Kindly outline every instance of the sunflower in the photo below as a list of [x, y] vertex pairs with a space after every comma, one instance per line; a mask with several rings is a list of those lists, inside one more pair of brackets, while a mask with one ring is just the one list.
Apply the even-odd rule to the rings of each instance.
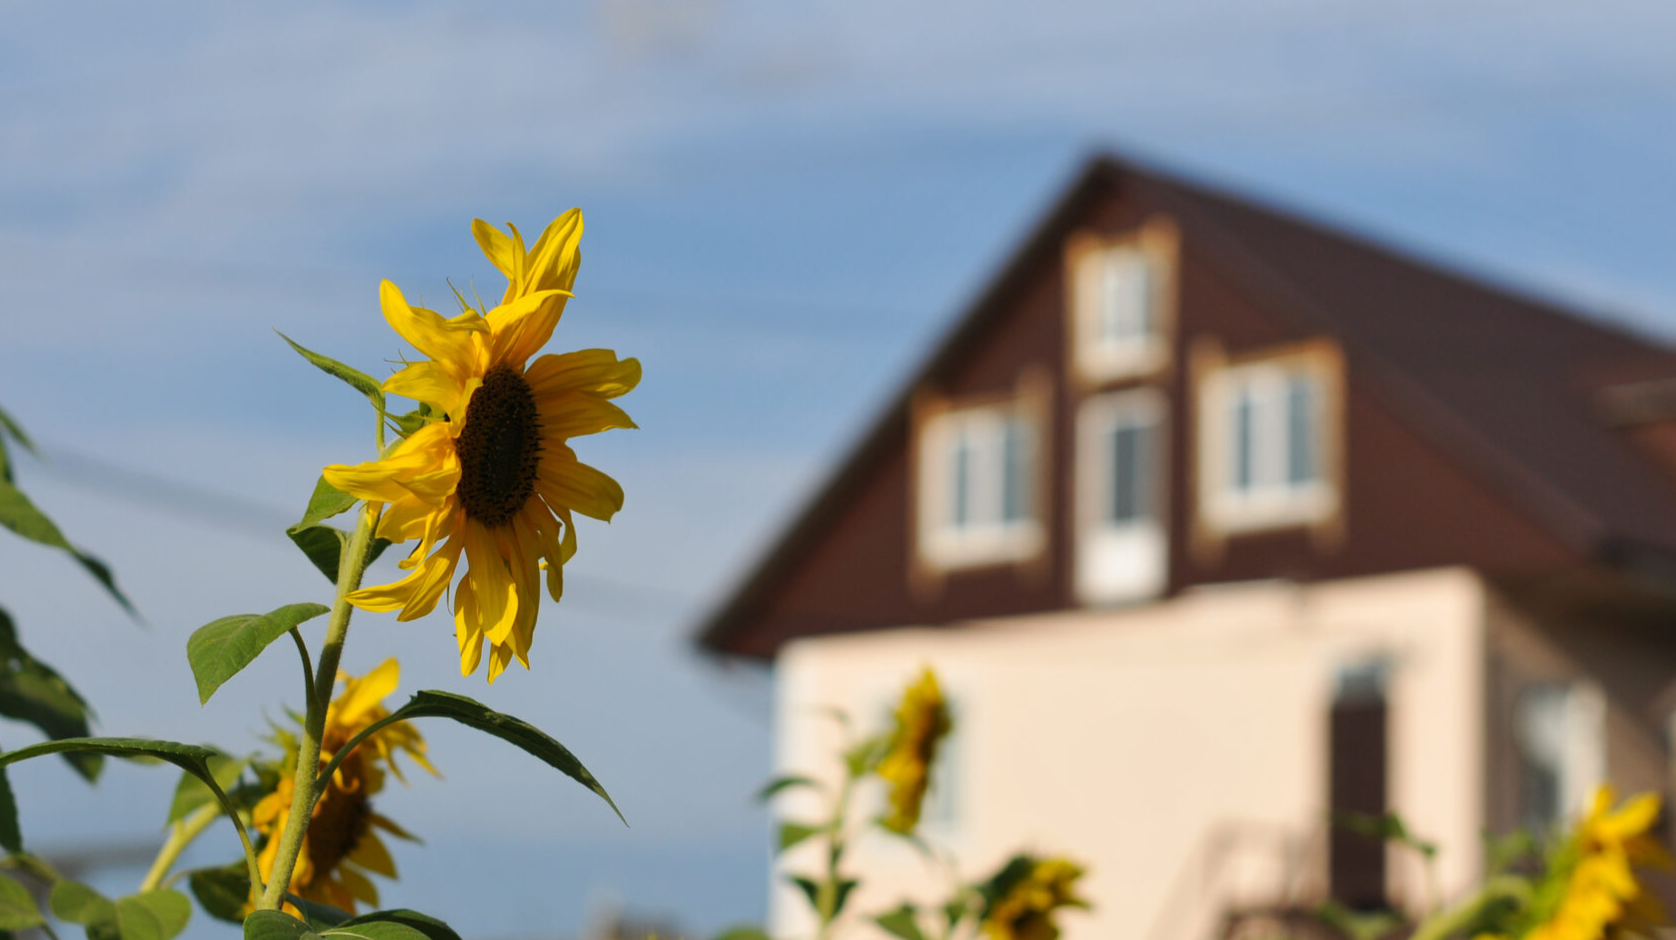
[[1023, 855], [1009, 863], [991, 884], [999, 890], [990, 904], [981, 924], [984, 934], [992, 940], [1056, 940], [1060, 931], [1054, 919], [1055, 912], [1066, 907], [1087, 908], [1088, 903], [1074, 894], [1075, 883], [1085, 873], [1083, 868], [1064, 858], [1035, 859]]
[[1660, 815], [1660, 797], [1651, 793], [1640, 794], [1613, 811], [1614, 791], [1607, 785], [1596, 790], [1590, 811], [1580, 823], [1552, 869], [1550, 880], [1538, 888], [1536, 904], [1539, 923], [1523, 935], [1525, 940], [1594, 940], [1663, 923], [1665, 918], [1655, 899], [1643, 890], [1634, 873], [1637, 867], [1670, 867], [1672, 860], [1650, 831]]
[[[426, 757], [424, 740], [409, 722], [401, 722], [385, 728], [364, 741], [340, 763], [315, 806], [291, 879], [290, 894], [354, 912], [359, 901], [377, 906], [378, 892], [366, 873], [395, 878], [395, 866], [377, 830], [408, 840], [413, 836], [372, 809], [371, 798], [383, 789], [386, 769], [402, 777], [395, 755], [402, 752], [435, 776], [436, 772]], [[320, 753], [322, 766], [358, 732], [390, 714], [381, 704], [399, 682], [399, 664], [391, 658], [361, 678], [342, 675], [343, 691], [328, 708]], [[297, 754], [293, 743], [289, 744], [276, 789], [262, 798], [253, 809], [253, 823], [268, 838], [257, 860], [264, 880], [271, 876], [293, 798]]]
[[880, 823], [889, 829], [905, 835], [917, 826], [929, 784], [930, 774], [940, 742], [952, 729], [952, 719], [935, 675], [928, 667], [918, 680], [907, 687], [896, 713], [896, 725], [891, 737], [889, 749], [876, 771], [889, 785], [890, 809]]
[[401, 611], [397, 620], [411, 620], [432, 612], [464, 554], [468, 567], [452, 600], [463, 676], [476, 672], [488, 641], [490, 682], [515, 658], [526, 667], [539, 605], [540, 569], [545, 567], [547, 590], [556, 602], [562, 594], [562, 566], [576, 551], [573, 512], [608, 522], [623, 504], [623, 489], [607, 475], [580, 462], [567, 443], [569, 438], [636, 425], [610, 400], [633, 389], [642, 374], [638, 361], [598, 349], [533, 357], [547, 342], [563, 311], [580, 263], [581, 212], [573, 209], [552, 222], [529, 251], [515, 226], [509, 236], [478, 219], [472, 229], [483, 252], [510, 281], [501, 302], [490, 310], [473, 309], [462, 299], [462, 313], [452, 318], [409, 304], [392, 282], [381, 282], [381, 309], [394, 331], [429, 359], [408, 364], [383, 383], [383, 391], [422, 402], [429, 420], [378, 461], [325, 467], [324, 478], [341, 491], [386, 506], [374, 534], [390, 541], [420, 540], [401, 566], [412, 573], [396, 582], [351, 593], [348, 600], [364, 611]]

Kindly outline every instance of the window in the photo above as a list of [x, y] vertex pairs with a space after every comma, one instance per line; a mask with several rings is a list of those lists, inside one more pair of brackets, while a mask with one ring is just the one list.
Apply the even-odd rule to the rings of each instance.
[[1328, 463], [1330, 425], [1328, 403], [1335, 375], [1322, 356], [1297, 355], [1219, 369], [1204, 382], [1201, 401], [1203, 510], [1207, 519], [1219, 528], [1230, 531], [1320, 521], [1338, 509], [1337, 493]]
[[945, 567], [1020, 560], [1038, 552], [1043, 540], [1037, 512], [1036, 468], [1039, 448], [1035, 426], [1023, 408], [1011, 404], [952, 411], [929, 420], [921, 431], [921, 548], [928, 560]]
[[1148, 373], [1163, 366], [1167, 358], [1164, 329], [1167, 298], [1166, 255], [1156, 234], [1144, 231], [1117, 244], [1086, 238], [1072, 245], [1073, 313], [1076, 364], [1085, 377], [1098, 381]]
[[1142, 389], [1093, 397], [1083, 403], [1079, 416], [1078, 466], [1079, 538], [1076, 582], [1079, 596], [1086, 603], [1109, 603], [1155, 596], [1164, 587], [1167, 542], [1163, 522], [1162, 486], [1164, 479], [1164, 400], [1156, 390]]
[[1527, 685], [1515, 699], [1513, 728], [1519, 767], [1519, 823], [1540, 833], [1567, 823], [1569, 817], [1583, 809], [1589, 794], [1605, 775], [1605, 704], [1598, 689], [1583, 683], [1538, 682]]

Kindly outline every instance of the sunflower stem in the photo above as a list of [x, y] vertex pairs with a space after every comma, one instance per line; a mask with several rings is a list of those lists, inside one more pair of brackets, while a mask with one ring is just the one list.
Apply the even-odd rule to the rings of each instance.
[[293, 797], [272, 869], [258, 906], [262, 910], [278, 910], [284, 901], [316, 801], [316, 780], [320, 771], [319, 757], [326, 716], [353, 607], [346, 596], [358, 589], [368, 561], [368, 551], [381, 506], [369, 502], [363, 505], [357, 524], [340, 559], [336, 596], [312, 685], [307, 691], [307, 710], [299, 745]]
[[138, 887], [139, 894], [159, 888], [183, 849], [222, 815], [221, 807], [213, 802], [199, 808], [184, 818], [176, 821], [172, 824], [169, 835], [160, 849], [150, 869]]

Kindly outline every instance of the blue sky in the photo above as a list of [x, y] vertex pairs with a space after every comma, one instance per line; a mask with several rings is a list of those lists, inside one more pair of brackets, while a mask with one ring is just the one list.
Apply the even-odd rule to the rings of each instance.
[[[327, 596], [327, 587], [277, 532], [302, 505], [321, 464], [367, 458], [369, 420], [355, 398], [290, 354], [271, 329], [374, 372], [401, 351], [374, 304], [380, 277], [441, 306], [448, 278], [498, 288], [468, 234], [473, 216], [533, 229], [572, 204], [587, 211], [585, 263], [556, 348], [608, 346], [643, 359], [646, 381], [625, 403], [643, 428], [582, 442], [581, 454], [625, 483], [628, 507], [614, 524], [586, 526], [569, 596], [541, 620], [531, 673], [516, 671], [492, 688], [456, 676], [448, 620], [358, 619], [345, 663], [357, 671], [399, 654], [406, 688], [454, 688], [533, 721], [570, 744], [612, 790], [634, 825], [626, 831], [584, 793], [520, 754], [446, 726], [425, 728], [446, 778], [392, 791], [380, 806], [428, 840], [397, 852], [403, 875], [386, 898], [450, 917], [479, 937], [565, 934], [612, 896], [708, 928], [762, 911], [767, 823], [745, 798], [769, 768], [768, 677], [748, 670], [720, 671], [693, 657], [685, 638], [1089, 151], [1104, 146], [1336, 221], [1461, 267], [1567, 300], [1662, 337], [1676, 337], [1676, 121], [1676, 10], [1659, 3], [1223, 0], [1180, 2], [937, 3], [609, 0], [577, 4], [0, 5], [0, 284], [0, 401], [37, 433], [53, 459], [22, 467], [25, 484], [77, 540], [110, 559], [147, 619], [130, 624], [62, 558], [0, 540], [0, 596], [33, 647], [72, 676], [100, 709], [102, 730], [246, 746], [292, 696], [295, 664], [273, 655], [199, 709], [182, 649], [189, 631], [216, 616]], [[43, 850], [154, 836], [173, 775], [119, 766], [94, 790], [45, 763], [15, 773], [32, 841]], [[231, 834], [211, 833], [197, 860], [232, 857]]]

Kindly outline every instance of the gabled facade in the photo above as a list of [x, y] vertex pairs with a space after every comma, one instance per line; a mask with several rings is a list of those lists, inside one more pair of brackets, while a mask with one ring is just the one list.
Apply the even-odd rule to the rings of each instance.
[[718, 653], [777, 662], [781, 764], [813, 771], [829, 742], [796, 718], [805, 705], [838, 704], [873, 715], [912, 669], [928, 661], [946, 674], [964, 716], [945, 795], [946, 834], [980, 866], [1025, 839], [1086, 857], [1100, 911], [1071, 936], [1202, 936], [1236, 910], [1331, 892], [1352, 903], [1417, 902], [1415, 874], [1383, 851], [1324, 828], [1329, 810], [1398, 810], [1446, 845], [1445, 888], [1474, 877], [1479, 829], [1557, 820], [1605, 775], [1629, 786], [1667, 786], [1676, 640], [1662, 624], [1676, 602], [1676, 353], [1576, 315], [1442, 271], [1336, 232], [1130, 164], [1099, 158], [1080, 175], [791, 528], [702, 630], [701, 644]]

